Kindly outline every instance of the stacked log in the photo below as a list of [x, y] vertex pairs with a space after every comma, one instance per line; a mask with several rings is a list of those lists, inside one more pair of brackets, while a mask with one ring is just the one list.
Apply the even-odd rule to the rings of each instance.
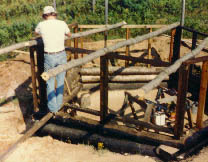
[[[153, 67], [149, 68], [145, 67], [137, 67], [133, 66], [135, 67], [109, 67], [108, 71], [109, 75], [109, 84], [108, 84], [110, 89], [133, 89], [138, 88], [142, 86], [146, 83], [154, 79], [164, 68], [162, 67]], [[99, 88], [100, 78], [100, 68], [98, 67], [89, 67], [87, 68], [82, 68], [80, 72], [81, 78], [81, 82], [83, 85], [83, 87], [86, 91], [86, 89]], [[169, 78], [168, 76], [165, 80], [165, 83]], [[163, 81], [162, 85], [166, 87], [166, 83], [165, 85]]]

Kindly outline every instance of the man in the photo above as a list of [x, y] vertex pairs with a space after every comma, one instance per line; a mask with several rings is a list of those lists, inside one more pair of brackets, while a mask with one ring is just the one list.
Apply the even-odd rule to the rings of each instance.
[[[65, 35], [66, 36], [71, 37], [70, 31], [66, 23], [63, 21], [57, 19], [57, 13], [53, 7], [51, 6], [44, 7], [42, 18], [43, 17], [44, 21], [40, 22], [37, 26], [35, 30], [36, 33], [41, 35], [44, 45], [44, 71], [48, 71], [48, 70], [58, 66], [59, 65], [64, 64], [67, 62], [65, 49], [64, 44]], [[54, 113], [58, 111], [61, 107], [63, 100], [64, 81], [65, 75], [66, 72], [62, 72], [55, 77], [50, 78], [47, 82], [47, 95], [48, 103], [47, 103], [49, 111]], [[55, 79], [56, 77], [57, 85], [56, 90], [55, 87]]]

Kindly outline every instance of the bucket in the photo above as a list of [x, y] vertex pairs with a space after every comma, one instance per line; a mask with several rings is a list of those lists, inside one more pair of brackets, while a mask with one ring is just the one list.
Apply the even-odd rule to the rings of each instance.
[[154, 117], [154, 123], [157, 125], [161, 126], [165, 125], [165, 116], [164, 112], [155, 112]]

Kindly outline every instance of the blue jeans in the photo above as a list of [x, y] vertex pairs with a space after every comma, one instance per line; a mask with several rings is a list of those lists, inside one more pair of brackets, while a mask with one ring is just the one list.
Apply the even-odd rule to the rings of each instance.
[[[64, 82], [64, 80], [66, 72], [61, 72], [63, 73], [60, 73], [54, 77], [50, 78], [46, 83], [47, 87], [47, 95], [48, 103], [47, 101], [48, 109], [52, 112], [57, 112], [61, 107], [63, 100]], [[65, 51], [59, 53], [50, 55], [48, 54], [44, 54], [44, 71], [48, 71], [48, 70], [58, 66], [59, 65], [67, 63], [67, 60]], [[56, 78], [57, 86], [55, 90], [55, 87], [55, 80]]]

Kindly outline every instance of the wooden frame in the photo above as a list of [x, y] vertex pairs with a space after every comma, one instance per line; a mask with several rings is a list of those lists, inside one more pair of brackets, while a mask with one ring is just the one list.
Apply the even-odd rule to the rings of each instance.
[[[113, 119], [117, 121], [135, 125], [138, 126], [168, 133], [173, 133], [172, 131], [166, 128], [162, 127], [146, 122], [142, 121], [138, 121], [134, 119], [125, 117], [122, 118], [115, 113], [108, 114], [108, 61], [109, 57], [107, 57], [108, 53], [121, 47], [125, 46], [129, 46], [147, 39], [151, 39], [153, 37], [163, 33], [169, 30], [176, 28], [176, 33], [174, 41], [174, 47], [173, 56], [171, 60], [173, 64], [169, 67], [164, 70], [153, 80], [139, 89], [144, 93], [141, 93], [141, 97], [144, 97], [144, 94], [147, 93], [157, 86], [167, 76], [175, 72], [180, 66], [179, 74], [178, 95], [176, 121], [174, 132], [175, 135], [179, 140], [183, 133], [183, 129], [185, 108], [185, 104], [186, 94], [188, 82], [189, 64], [196, 62], [192, 60], [186, 61], [196, 56], [208, 43], [208, 38], [204, 39], [200, 45], [190, 53], [180, 58], [180, 45], [182, 28], [185, 27], [179, 27], [177, 23], [163, 28], [143, 36], [136, 37], [135, 39], [130, 39], [124, 42], [119, 43], [115, 46], [111, 46], [92, 53], [89, 57], [85, 57], [81, 59], [74, 60], [70, 62], [71, 65], [62, 66], [55, 68], [47, 73], [50, 76], [45, 78], [46, 80], [52, 77], [65, 70], [68, 70], [74, 67], [82, 65], [98, 57], [102, 57], [101, 62], [101, 83], [100, 81], [101, 86], [100, 91], [102, 92], [101, 97], [100, 112], [95, 112], [91, 110], [87, 109], [83, 110], [83, 108], [72, 108], [77, 110], [100, 116], [100, 121], [103, 125], [107, 119]], [[45, 83], [40, 76], [43, 71], [43, 50], [42, 46], [35, 46], [40, 45], [37, 40], [32, 40], [34, 41], [25, 42], [1, 49], [0, 50], [0, 54], [6, 53], [10, 51], [24, 47], [30, 47], [31, 66], [32, 76], [33, 94], [34, 100], [35, 112], [38, 105], [38, 97], [40, 98], [40, 104], [41, 102], [45, 103]], [[199, 103], [199, 107], [197, 117], [197, 124], [198, 128], [203, 128], [203, 117], [205, 101], [205, 95], [207, 90], [208, 66], [208, 61], [207, 57], [204, 57], [197, 60], [199, 61], [203, 61], [203, 66], [201, 83]], [[26, 139], [32, 135], [42, 126], [50, 119], [51, 119], [53, 115], [52, 113], [48, 113], [37, 123], [23, 136], [3, 154], [0, 158], [2, 160], [17, 147], [18, 144]], [[101, 30], [94, 30], [89, 32], [79, 33], [75, 33], [71, 38], [76, 38], [89, 35], [90, 34], [98, 32], [101, 32], [124, 25], [124, 23], [119, 23], [121, 24], [114, 25], [110, 27], [108, 26]], [[167, 144], [174, 143], [173, 145], [177, 146], [183, 143], [178, 140], [167, 138]], [[140, 133], [140, 136], [145, 136], [149, 139], [154, 138], [152, 133]], [[35, 49], [37, 52], [37, 74], [35, 68], [34, 53]], [[192, 48], [195, 48], [195, 43], [197, 38], [196, 34], [193, 34], [193, 41]], [[39, 97], [37, 94], [37, 88], [36, 79], [38, 79], [39, 85]], [[197, 32], [198, 35], [202, 33]], [[165, 136], [158, 135], [158, 136], [165, 137]], [[134, 134], [134, 138], [137, 135]], [[77, 50], [78, 46], [75, 47]], [[206, 34], [203, 36], [207, 36]], [[113, 127], [110, 129], [114, 129]]]

